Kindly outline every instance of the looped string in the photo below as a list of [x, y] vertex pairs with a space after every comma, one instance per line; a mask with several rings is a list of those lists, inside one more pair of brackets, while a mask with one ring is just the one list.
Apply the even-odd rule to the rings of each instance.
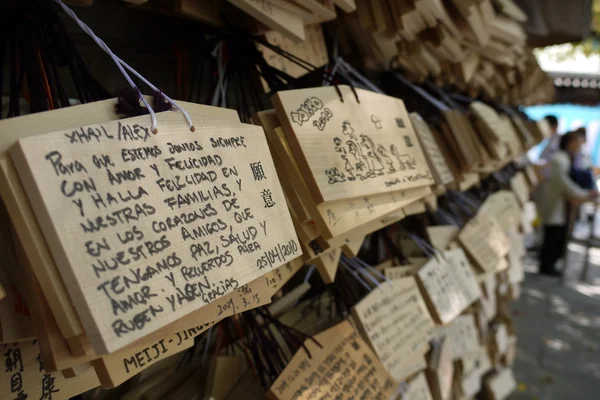
[[439, 206], [436, 212], [444, 222], [456, 227], [460, 227], [460, 224], [454, 218], [451, 214], [440, 207]]
[[429, 257], [433, 257], [435, 255], [436, 251], [434, 247], [429, 244], [426, 240], [415, 234], [411, 232], [406, 232], [406, 233], [424, 253], [425, 254]]
[[130, 86], [136, 91], [140, 100], [147, 109], [150, 115], [152, 123], [151, 130], [155, 135], [158, 131], [157, 128], [156, 115], [153, 109], [144, 97], [139, 89], [125, 70], [126, 69], [138, 78], [153, 90], [160, 93], [165, 99], [169, 103], [183, 114], [189, 127], [190, 131], [194, 132], [195, 128], [189, 114], [175, 102], [130, 66], [117, 56], [112, 51], [101, 38], [95, 35], [89, 26], [79, 19], [75, 13], [60, 0], [54, 0], [63, 10], [67, 14], [78, 24], [80, 28], [92, 38], [100, 48], [108, 54], [114, 62], [121, 73], [125, 78]]
[[312, 264], [309, 268], [309, 269], [304, 279], [304, 283], [307, 283], [311, 277], [314, 272], [316, 265]]
[[348, 77], [354, 82], [355, 86], [359, 87], [363, 86], [365, 88], [377, 93], [384, 94], [384, 92], [378, 87], [344, 60], [344, 59], [340, 57], [335, 61], [339, 60], [339, 64], [341, 68]]
[[227, 67], [224, 63], [223, 46], [223, 42], [221, 41], [216, 45], [211, 54], [216, 58], [217, 66], [218, 79], [217, 83], [211, 103], [211, 105], [216, 106], [225, 107], [226, 103], [227, 86], [227, 82], [226, 75]]
[[448, 106], [434, 97], [422, 88], [414, 84], [407, 79], [399, 73], [394, 73], [394, 77], [399, 80], [399, 81], [413, 90], [435, 107], [441, 111], [446, 111], [450, 109]]
[[343, 259], [359, 273], [361, 274], [370, 281], [376, 286], [379, 286], [380, 282], [376, 279], [373, 276], [373, 275], [366, 270], [366, 263], [360, 263], [359, 260], [362, 261], [356, 257], [350, 259], [343, 255]]
[[391, 280], [378, 270], [361, 259], [357, 257], [354, 258], [355, 262], [356, 262], [376, 275], [384, 281], [390, 284], [391, 284]]
[[459, 200], [461, 200], [464, 204], [470, 208], [473, 214], [477, 213], [478, 209], [480, 208], [481, 204], [472, 199], [471, 197], [464, 193], [459, 191], [455, 191], [450, 193]]
[[340, 261], [340, 263], [351, 275], [355, 277], [355, 278], [363, 287], [369, 291], [373, 290], [372, 289], [371, 286], [364, 281], [358, 274], [358, 273], [355, 269], [351, 268], [350, 264], [345, 260], [342, 258]]

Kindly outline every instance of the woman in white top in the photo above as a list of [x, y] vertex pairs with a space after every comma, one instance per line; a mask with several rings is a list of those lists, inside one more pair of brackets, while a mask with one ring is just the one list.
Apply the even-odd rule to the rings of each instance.
[[560, 273], [555, 269], [555, 264], [565, 253], [568, 236], [568, 218], [571, 205], [575, 206], [584, 201], [594, 199], [597, 195], [597, 190], [585, 190], [575, 183], [570, 176], [573, 157], [580, 152], [582, 144], [576, 132], [568, 132], [560, 137], [559, 148], [550, 161], [550, 176], [544, 187], [544, 199], [539, 210], [544, 226], [544, 237], [540, 255], [540, 273], [558, 277]]

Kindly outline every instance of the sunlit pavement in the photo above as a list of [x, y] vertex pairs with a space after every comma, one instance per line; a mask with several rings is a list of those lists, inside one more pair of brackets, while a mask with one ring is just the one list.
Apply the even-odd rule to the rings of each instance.
[[525, 261], [526, 279], [523, 283], [521, 297], [512, 307], [518, 340], [518, 349], [514, 370], [519, 389], [510, 398], [511, 400], [530, 399], [550, 400], [557, 399], [596, 400], [600, 399], [600, 249], [592, 249], [590, 253], [589, 277], [586, 283], [578, 282], [584, 258], [585, 247], [572, 242], [569, 246], [568, 267], [564, 284], [557, 278], [542, 276], [537, 274], [537, 261], [534, 254], [530, 254]]

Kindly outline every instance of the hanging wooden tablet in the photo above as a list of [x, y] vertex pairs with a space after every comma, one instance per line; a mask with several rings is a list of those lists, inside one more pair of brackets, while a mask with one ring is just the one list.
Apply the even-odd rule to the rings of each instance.
[[516, 115], [511, 117], [511, 122], [512, 122], [521, 141], [521, 143], [524, 149], [528, 149], [534, 144], [535, 140], [532, 134], [529, 130], [522, 118], [518, 115]]
[[424, 373], [419, 373], [418, 375], [408, 382], [406, 390], [402, 393], [401, 398], [403, 400], [433, 400], [427, 380]]
[[324, 283], [329, 284], [334, 282], [338, 267], [339, 262], [342, 252], [341, 248], [336, 248], [331, 251], [319, 256], [314, 262], [321, 277]]
[[415, 134], [410, 123], [402, 100], [356, 88], [359, 104], [348, 86], [339, 86], [341, 98], [333, 87], [326, 87], [278, 92], [272, 99], [295, 157], [305, 177], [315, 203], [320, 204], [326, 202], [390, 192], [430, 185], [434, 182]]
[[0, 346], [4, 359], [5, 368], [0, 371], [0, 398], [4, 399], [23, 398], [56, 399], [68, 399], [98, 386], [98, 379], [91, 368], [82, 374], [70, 379], [66, 379], [58, 372], [49, 373], [45, 371], [38, 347], [35, 340], [1, 345]]
[[398, 382], [402, 381], [415, 372], [411, 367], [411, 360], [419, 356], [423, 356], [423, 346], [429, 341], [434, 325], [420, 293], [414, 276], [401, 279], [383, 282], [363, 299], [354, 307], [353, 312], [363, 333], [379, 358], [392, 377]]
[[[264, 36], [269, 43], [299, 58], [317, 68], [324, 66], [329, 62], [325, 41], [321, 25], [317, 24], [305, 27], [305, 40], [301, 43], [297, 43], [276, 31], [267, 32]], [[263, 53], [265, 60], [269, 65], [282, 71], [294, 78], [298, 78], [308, 73], [309, 71], [291, 60], [262, 45], [258, 45], [259, 50]], [[286, 3], [294, 5], [286, 0]]]
[[296, 42], [301, 42], [305, 40], [304, 22], [301, 17], [286, 10], [276, 5], [265, 1], [255, 0], [228, 0], [228, 1], [268, 27], [277, 31]]
[[[163, 135], [150, 135], [147, 118], [141, 117], [68, 131], [61, 131], [19, 141], [12, 154], [56, 261], [91, 341], [100, 352], [116, 350], [219, 297], [299, 255], [299, 247], [262, 131], [252, 127], [199, 127], [193, 137], [180, 117], [168, 113], [161, 118]], [[144, 281], [132, 274], [127, 279], [111, 270], [123, 263], [131, 268], [137, 266], [147, 273], [145, 285], [135, 286]], [[185, 220], [199, 221], [217, 216], [209, 224], [185, 227]], [[206, 191], [194, 187], [203, 182], [218, 182]], [[236, 265], [236, 274], [219, 269], [221, 265]], [[132, 145], [142, 146], [145, 160], [140, 160]], [[126, 320], [140, 317], [145, 323], [136, 325]], [[221, 241], [217, 235], [228, 229], [230, 236]], [[73, 265], [90, 265], [89, 269], [73, 269]], [[181, 276], [171, 276], [170, 269], [178, 269]], [[248, 154], [245, 162], [240, 163], [241, 154]], [[71, 213], [74, 217], [64, 219], [65, 213]], [[172, 242], [176, 236], [184, 242]], [[144, 240], [154, 236], [154, 241]]]
[[502, 190], [489, 195], [479, 208], [478, 213], [485, 214], [495, 218], [505, 234], [508, 234], [510, 228], [512, 227], [521, 225], [522, 212], [518, 201], [513, 191]]
[[475, 352], [480, 348], [479, 335], [474, 315], [470, 314], [462, 315], [453, 320], [450, 324], [439, 328], [440, 330], [439, 334], [443, 335], [446, 339], [450, 348], [450, 357], [455, 361], [467, 356]]
[[517, 388], [517, 384], [512, 370], [507, 368], [496, 372], [490, 376], [486, 377], [484, 386], [486, 394], [488, 395], [491, 400], [503, 400], [508, 398]]
[[427, 211], [426, 205], [424, 201], [415, 201], [404, 207], [404, 211], [407, 216], [426, 213]]
[[355, 0], [334, 0], [334, 3], [344, 11], [347, 13], [350, 13], [356, 11], [357, 6], [356, 5]]
[[357, 257], [360, 250], [361, 250], [365, 237], [364, 235], [360, 235], [356, 237], [349, 238], [346, 242], [342, 247], [343, 254], [350, 258]]
[[538, 177], [535, 171], [535, 168], [531, 163], [524, 168], [525, 173], [529, 186], [532, 191], [538, 185], [539, 181]]
[[396, 280], [406, 278], [411, 276], [416, 275], [421, 266], [409, 264], [409, 265], [396, 266], [384, 267], [384, 273], [385, 277], [390, 280]]
[[461, 111], [448, 109], [442, 112], [446, 124], [442, 125], [442, 132], [450, 146], [452, 151], [456, 152], [456, 155], [461, 172], [469, 172], [473, 170], [479, 161], [479, 153], [474, 144], [474, 140], [470, 136], [470, 130], [466, 130]]
[[333, 19], [336, 17], [335, 9], [333, 0], [291, 0], [309, 10], [319, 15], [323, 18], [322, 22]]
[[521, 207], [525, 207], [525, 205], [529, 200], [529, 188], [526, 181], [525, 176], [523, 172], [518, 172], [512, 177], [510, 181], [510, 185], [512, 190], [515, 194], [520, 203]]
[[475, 261], [478, 267], [487, 272], [499, 272], [502, 267], [502, 260], [508, 252], [510, 245], [508, 240], [501, 227], [494, 218], [485, 214], [478, 214], [470, 220], [460, 232], [458, 237], [465, 249]]
[[457, 24], [464, 36], [471, 38], [480, 46], [485, 47], [488, 43], [490, 39], [490, 35], [484, 24], [481, 13], [475, 2], [460, 0], [453, 0], [454, 4], [461, 14], [463, 19], [456, 20]]
[[426, 372], [429, 384], [434, 400], [448, 400], [451, 398], [454, 369], [451, 346], [447, 339], [443, 338], [439, 342], [435, 343], [432, 350]]
[[500, 114], [499, 117], [504, 127], [503, 129], [508, 140], [507, 143], [512, 157], [516, 157], [520, 155], [525, 151], [525, 147], [523, 146], [520, 138], [517, 132], [514, 127], [512, 122], [509, 116], [504, 114]]
[[431, 258], [418, 272], [419, 281], [423, 286], [427, 303], [432, 316], [443, 325], [451, 321], [482, 295], [480, 291], [470, 266], [462, 249], [458, 248], [444, 253], [444, 258]]
[[204, 391], [204, 398], [209, 399], [213, 398], [218, 399], [226, 399], [232, 389], [243, 377], [250, 369], [244, 356], [239, 355], [233, 356], [218, 356], [212, 358], [208, 370], [209, 375], [206, 380]]
[[[0, 175], [0, 194], [5, 202], [10, 202], [9, 210], [21, 242], [25, 247], [27, 256], [34, 271], [60, 330], [64, 337], [71, 338], [82, 334], [83, 330], [65, 289], [61, 278], [52, 263], [48, 249], [41, 235], [34, 215], [30, 207], [12, 164], [0, 155], [0, 164], [2, 171]], [[6, 133], [0, 136], [0, 152], [4, 152], [18, 139], [36, 134], [88, 124], [105, 122], [118, 119], [115, 109], [116, 98], [102, 101], [13, 118], [0, 120], [0, 130]], [[179, 101], [180, 106], [185, 107], [194, 120], [205, 119], [209, 115], [213, 118], [239, 123], [239, 118], [235, 110], [201, 105]]]
[[411, 113], [410, 116], [411, 122], [422, 146], [427, 159], [430, 170], [431, 170], [437, 185], [444, 185], [452, 183], [455, 180], [453, 176], [428, 125], [417, 113]]
[[508, 255], [509, 266], [508, 271], [508, 279], [511, 284], [517, 284], [523, 281], [525, 278], [523, 263], [522, 258], [525, 254], [523, 244], [524, 240], [524, 236], [518, 232], [513, 228], [508, 234], [509, 240], [511, 244], [511, 249]]
[[279, 119], [275, 110], [258, 111], [252, 118], [253, 123], [264, 128], [271, 151], [274, 157], [278, 174], [282, 175], [282, 181], [286, 180], [283, 175], [287, 175], [289, 184], [283, 187], [286, 191], [286, 195], [289, 200], [294, 212], [299, 219], [299, 223], [306, 223], [316, 218], [318, 212], [311, 197], [304, 178], [290, 148], [284, 133], [279, 127], [280, 123]]
[[[301, 17], [305, 25], [314, 24], [318, 24], [313, 26], [318, 26], [319, 21], [319, 17], [315, 14], [309, 10], [301, 6], [290, 0], [266, 0], [267, 2], [279, 7], [291, 13]], [[275, 34], [279, 35], [277, 31], [266, 32], [265, 36], [275, 33]], [[305, 35], [307, 33], [305, 28]]]
[[292, 267], [288, 264], [284, 265], [220, 298], [206, 306], [183, 317], [163, 328], [120, 350], [104, 356], [92, 362], [103, 387], [114, 387], [131, 378], [141, 371], [160, 361], [193, 345], [195, 337], [205, 331], [224, 318], [271, 303], [271, 295], [276, 291], [268, 288], [269, 283], [278, 283], [284, 279], [284, 275], [289, 275]]
[[467, 356], [462, 358], [461, 362], [462, 368], [462, 375], [460, 378], [459, 387], [459, 391], [463, 396], [472, 397], [481, 391], [482, 387], [482, 381], [483, 377], [492, 367], [486, 347], [480, 347], [476, 352], [472, 353]]
[[442, 225], [438, 226], [428, 226], [426, 230], [429, 238], [429, 241], [433, 247], [442, 252], [449, 249], [449, 245], [456, 240], [459, 232], [459, 228], [455, 226], [449, 225]]
[[[73, 354], [68, 342], [61, 333], [49, 305], [45, 300], [40, 287], [33, 273], [33, 270], [24, 254], [24, 252], [21, 248], [17, 249], [18, 271], [16, 275], [23, 285], [23, 292], [32, 320], [34, 333], [37, 338], [45, 369], [49, 372], [53, 372], [63, 370], [70, 368], [78, 368], [80, 365], [88, 363], [95, 358], [95, 354], [81, 355]], [[84, 339], [86, 335], [81, 335]]]
[[268, 297], [272, 297], [276, 293], [303, 267], [303, 263], [300, 257], [264, 275], [264, 279], [266, 283], [268, 290]]
[[[397, 390], [396, 385], [377, 357], [359, 335], [349, 322], [345, 321], [316, 335], [314, 339], [320, 346], [310, 339], [306, 340], [303, 348], [298, 351], [271, 387], [267, 395], [269, 399], [289, 400], [294, 399], [305, 400], [328, 394], [333, 397], [347, 393], [352, 393], [360, 398], [368, 392], [373, 396], [387, 399]], [[335, 372], [343, 365], [341, 373]]]

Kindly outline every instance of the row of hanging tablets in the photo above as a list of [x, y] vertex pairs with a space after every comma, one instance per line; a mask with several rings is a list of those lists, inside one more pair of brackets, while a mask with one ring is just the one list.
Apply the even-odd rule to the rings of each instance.
[[[510, 108], [496, 108], [468, 98], [454, 98], [434, 86], [424, 89], [396, 74], [391, 77], [400, 92], [428, 113], [425, 118], [407, 111], [402, 99], [385, 95], [366, 81], [369, 90], [343, 85], [276, 92], [272, 99], [274, 109], [255, 113], [252, 126], [241, 122], [235, 110], [164, 99], [180, 109], [122, 120], [115, 110], [116, 98], [0, 121], [0, 247], [0, 278], [5, 294], [0, 304], [0, 324], [6, 369], [0, 375], [0, 398], [68, 398], [83, 392], [102, 398], [215, 398], [325, 399], [350, 393], [357, 398], [470, 398], [484, 388], [494, 398], [503, 398], [515, 387], [510, 368], [516, 346], [507, 302], [517, 297], [523, 276], [521, 263], [524, 208], [537, 177], [530, 167], [515, 169], [514, 161], [548, 134], [546, 125], [525, 120]], [[122, 67], [137, 74], [106, 47], [102, 47]], [[338, 58], [335, 68], [351, 68]], [[96, 387], [117, 389], [87, 392]]]
[[[418, 114], [408, 114], [401, 99], [342, 86], [283, 91], [273, 97], [274, 110], [256, 113], [253, 126], [240, 123], [234, 110], [180, 102], [194, 122], [193, 134], [179, 113], [170, 110], [156, 115], [159, 134], [153, 136], [148, 116], [119, 120], [113, 110], [115, 99], [2, 121], [1, 173], [3, 270], [2, 333], [7, 368], [1, 383], [3, 396], [14, 396], [21, 388], [31, 394], [54, 389], [66, 398], [97, 386], [115, 387], [138, 375], [141, 382], [130, 391], [154, 398], [156, 376], [170, 376], [167, 386], [198, 390], [197, 374], [210, 370], [210, 388], [221, 391], [238, 381], [253, 385], [250, 337], [271, 324], [284, 333], [264, 336], [286, 350], [287, 361], [269, 373], [270, 398], [321, 398], [319, 394], [350, 390], [359, 395], [365, 388], [386, 398], [411, 376], [408, 393], [425, 382], [420, 371], [426, 369], [432, 391], [452, 389], [453, 366], [462, 365], [463, 386], [488, 371], [470, 364], [473, 357], [488, 357], [489, 369], [510, 365], [515, 341], [505, 299], [516, 297], [522, 276], [521, 215], [536, 176], [528, 170], [513, 175], [507, 190], [496, 192], [482, 202], [460, 193], [522, 154], [533, 142], [516, 133], [520, 124], [477, 102], [471, 105], [479, 149], [491, 144], [500, 151], [465, 170], [446, 157], [447, 137], [430, 128]], [[437, 195], [473, 210], [465, 224], [447, 215], [446, 224], [427, 228], [428, 241], [414, 236], [421, 258], [408, 258], [371, 267], [356, 257], [365, 237], [411, 215], [426, 212], [449, 214], [437, 206]], [[307, 326], [294, 306], [311, 288], [308, 278], [271, 304], [272, 298], [304, 264], [314, 265], [329, 289], [317, 297], [330, 306], [349, 294], [338, 294], [340, 282], [361, 293], [333, 318]], [[194, 346], [194, 338], [208, 330], [214, 333], [204, 336], [205, 350], [214, 352], [211, 367], [197, 360], [177, 370], [173, 355]], [[410, 249], [406, 234], [396, 237], [390, 232], [391, 246]], [[253, 334], [240, 313], [257, 308]], [[223, 357], [223, 349], [237, 346], [244, 349], [238, 356]], [[311, 328], [328, 326], [327, 322], [340, 322], [320, 333]], [[237, 376], [222, 375], [227, 370], [236, 365]], [[504, 369], [489, 379], [504, 379]], [[218, 333], [216, 350], [209, 340]], [[458, 123], [469, 124], [464, 113]]]

